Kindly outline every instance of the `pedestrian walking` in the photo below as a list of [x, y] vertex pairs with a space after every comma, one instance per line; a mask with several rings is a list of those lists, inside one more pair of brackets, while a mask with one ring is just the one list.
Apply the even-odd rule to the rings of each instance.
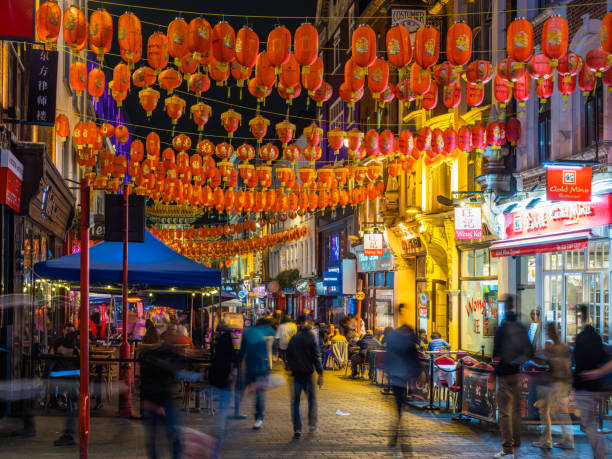
[[255, 394], [255, 421], [252, 429], [258, 430], [262, 428], [264, 416], [266, 397], [266, 388], [270, 367], [268, 348], [266, 340], [270, 328], [266, 319], [259, 319], [254, 327], [246, 328], [243, 334], [241, 345], [237, 360], [239, 365], [244, 361], [246, 373], [245, 385], [251, 387]]
[[520, 446], [520, 429], [521, 417], [519, 408], [520, 400], [520, 381], [519, 376], [521, 365], [533, 356], [533, 349], [526, 328], [518, 320], [514, 305], [514, 298], [510, 295], [506, 295], [499, 300], [505, 305], [506, 317], [497, 331], [494, 338], [493, 361], [496, 374], [498, 378], [498, 400], [499, 423], [502, 439], [502, 451], [494, 455], [495, 458], [503, 458], [512, 459], [514, 455], [514, 450]]
[[601, 337], [593, 327], [587, 305], [580, 305], [580, 315], [582, 319], [583, 329], [576, 337], [574, 352], [575, 367], [573, 385], [576, 391], [576, 400], [580, 413], [580, 422], [581, 428], [587, 435], [593, 451], [593, 459], [604, 459], [606, 455], [606, 441], [602, 433], [598, 432], [596, 413], [598, 402], [604, 399], [602, 376], [612, 369], [612, 363], [606, 364], [607, 358]]
[[210, 373], [210, 383], [214, 400], [217, 404], [217, 428], [216, 432], [217, 444], [214, 457], [220, 457], [225, 437], [227, 419], [230, 408], [233, 378], [232, 377], [236, 355], [232, 340], [231, 330], [223, 323], [220, 323], [217, 328], [212, 350]]
[[317, 383], [320, 388], [324, 384], [323, 371], [318, 346], [314, 336], [311, 331], [311, 323], [302, 315], [298, 320], [299, 331], [290, 339], [287, 350], [287, 365], [293, 376], [292, 418], [294, 430], [294, 438], [301, 438], [302, 426], [300, 411], [301, 392], [306, 392], [308, 399], [308, 419], [310, 433], [315, 432], [318, 428], [316, 398], [313, 377], [314, 370], [318, 373]]
[[[557, 322], [550, 322], [545, 325], [549, 342], [546, 344], [542, 358], [548, 365], [550, 369], [548, 376], [548, 384], [541, 386], [544, 392], [539, 409], [540, 418], [543, 426], [540, 440], [532, 445], [544, 449], [552, 449], [553, 446], [564, 449], [573, 449], [574, 445], [573, 433], [571, 427], [571, 419], [567, 411], [567, 405], [566, 401], [569, 395], [572, 379], [571, 349], [559, 339]], [[560, 424], [562, 431], [562, 441], [552, 444], [552, 420], [556, 420], [555, 424]]]
[[[63, 383], [66, 399], [66, 420], [64, 432], [59, 438], [54, 441], [54, 446], [66, 446], [75, 444], [74, 438], [77, 415], [78, 394], [79, 376], [80, 372], [79, 349], [78, 347], [79, 337], [72, 324], [67, 324], [66, 327], [70, 331], [66, 334], [57, 348], [55, 353], [63, 357], [54, 362], [54, 366], [50, 373], [51, 378], [56, 378]], [[88, 333], [87, 329], [81, 332]]]
[[[389, 442], [389, 447], [396, 448], [401, 432], [401, 425], [402, 413], [406, 398], [406, 389], [412, 379], [416, 378], [419, 372], [418, 351], [418, 339], [413, 330], [404, 320], [402, 325], [389, 333], [386, 339], [385, 369], [390, 380], [391, 388], [394, 398], [396, 410], [396, 417], [391, 429], [391, 436]], [[405, 318], [408, 311], [402, 303], [399, 307], [399, 312], [400, 318]]]

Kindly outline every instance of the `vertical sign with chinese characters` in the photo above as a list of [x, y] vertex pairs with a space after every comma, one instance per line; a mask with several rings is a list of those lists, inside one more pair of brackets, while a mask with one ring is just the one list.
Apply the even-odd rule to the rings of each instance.
[[456, 207], [454, 212], [455, 216], [455, 239], [461, 240], [482, 239], [482, 215], [480, 207]]
[[378, 257], [383, 255], [383, 233], [365, 233], [363, 237], [364, 242], [363, 247], [363, 252], [364, 256]]
[[56, 87], [58, 56], [57, 51], [49, 51], [42, 49], [30, 49], [30, 71], [28, 101], [28, 110], [27, 119], [28, 123], [40, 125], [53, 125], [55, 120], [56, 94]]

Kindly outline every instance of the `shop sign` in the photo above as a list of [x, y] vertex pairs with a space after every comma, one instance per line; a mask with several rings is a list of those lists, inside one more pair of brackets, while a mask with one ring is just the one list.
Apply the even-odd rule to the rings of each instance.
[[610, 208], [612, 204], [612, 194], [598, 196], [594, 196], [591, 202], [565, 202], [547, 205], [533, 209], [528, 209], [504, 215], [505, 231], [505, 239], [511, 239], [567, 232], [576, 230], [587, 229], [612, 223]]
[[365, 233], [363, 237], [364, 242], [363, 247], [363, 252], [365, 256], [377, 257], [383, 255], [383, 233]]
[[30, 74], [28, 96], [28, 106], [27, 119], [28, 123], [40, 125], [53, 125], [55, 121], [56, 95], [56, 88], [58, 57], [57, 51], [50, 51], [43, 49], [30, 49]]
[[460, 240], [482, 239], [482, 212], [480, 207], [455, 207], [454, 211], [455, 223], [455, 239]]
[[302, 294], [306, 293], [308, 291], [309, 287], [309, 281], [306, 279], [300, 279], [296, 282], [295, 286], [295, 290]]
[[393, 257], [389, 249], [384, 250], [381, 256], [366, 256], [364, 253], [363, 248], [359, 247], [355, 250], [357, 261], [357, 272], [365, 272], [388, 271], [393, 270]]
[[426, 9], [413, 9], [395, 8], [391, 10], [392, 26], [401, 25], [407, 28], [410, 33], [416, 33], [418, 29], [426, 23]]
[[24, 168], [22, 163], [14, 156], [10, 150], [2, 149], [0, 156], [0, 203], [7, 205], [16, 212], [20, 211], [22, 185]]
[[104, 240], [105, 232], [105, 216], [102, 214], [93, 214], [93, 222], [90, 226], [90, 240], [96, 240], [100, 241]]
[[2, 3], [2, 15], [0, 15], [0, 39], [17, 39], [20, 41], [35, 41], [35, 15], [36, 3], [32, 0], [4, 0]]
[[552, 201], [591, 201], [592, 173], [591, 167], [572, 168], [554, 167], [549, 167], [547, 170], [547, 200]]
[[467, 416], [471, 416], [494, 423], [497, 421], [496, 410], [497, 412], [496, 395], [496, 380], [495, 373], [491, 371], [463, 367], [462, 399], [461, 414]]

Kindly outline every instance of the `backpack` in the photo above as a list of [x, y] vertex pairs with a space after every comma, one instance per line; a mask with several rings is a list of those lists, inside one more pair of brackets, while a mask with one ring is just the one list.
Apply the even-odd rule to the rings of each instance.
[[503, 326], [504, 328], [504, 332], [501, 355], [501, 363], [511, 365], [522, 365], [532, 355], [532, 350], [528, 335], [525, 329], [520, 323], [512, 321], [506, 321]]

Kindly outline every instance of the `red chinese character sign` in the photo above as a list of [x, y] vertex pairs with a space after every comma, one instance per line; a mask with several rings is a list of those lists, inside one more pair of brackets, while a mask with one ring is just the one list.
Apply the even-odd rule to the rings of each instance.
[[547, 170], [547, 200], [552, 201], [591, 201], [592, 175], [591, 167], [581, 167], [577, 168], [569, 167], [549, 167]]
[[482, 217], [481, 208], [477, 207], [455, 207], [455, 240], [461, 240], [482, 239]]
[[20, 211], [21, 196], [23, 175], [23, 164], [8, 150], [2, 149], [0, 156], [0, 203], [7, 205], [16, 212]]
[[383, 255], [383, 237], [382, 233], [365, 233], [363, 237], [364, 239], [364, 248], [363, 252], [364, 256], [374, 256], [378, 257]]

